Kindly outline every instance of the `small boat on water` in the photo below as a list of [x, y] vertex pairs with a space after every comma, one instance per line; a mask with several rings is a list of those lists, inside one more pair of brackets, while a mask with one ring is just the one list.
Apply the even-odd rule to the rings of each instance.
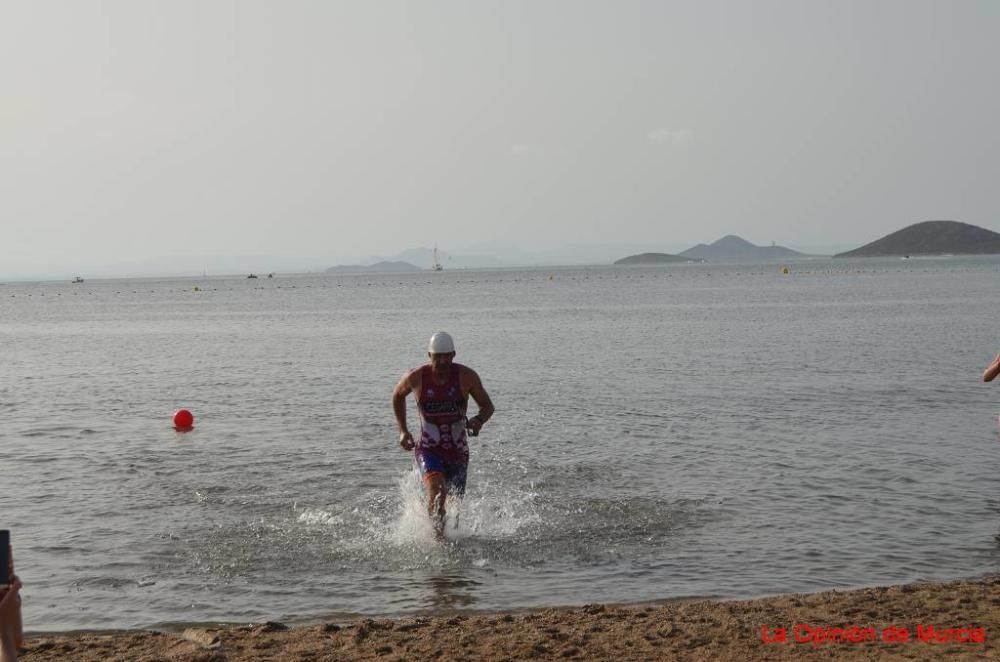
[[439, 263], [438, 258], [437, 246], [435, 245], [434, 249], [433, 258], [433, 263], [431, 269], [434, 271], [443, 271], [443, 266]]
[[257, 279], [258, 277], [258, 276], [252, 273], [245, 278], [250, 279]]
[[77, 276], [70, 282], [75, 283], [83, 283], [84, 281], [85, 280], [81, 277]]

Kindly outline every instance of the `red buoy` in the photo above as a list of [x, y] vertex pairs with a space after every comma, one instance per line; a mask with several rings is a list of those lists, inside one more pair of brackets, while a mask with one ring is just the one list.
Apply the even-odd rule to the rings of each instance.
[[194, 418], [191, 412], [186, 409], [180, 409], [175, 412], [173, 419], [175, 429], [179, 431], [188, 431], [193, 429]]

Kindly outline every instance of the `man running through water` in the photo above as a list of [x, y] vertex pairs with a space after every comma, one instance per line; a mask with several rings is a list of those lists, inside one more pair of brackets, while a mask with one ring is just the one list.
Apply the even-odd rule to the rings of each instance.
[[[467, 431], [474, 437], [494, 413], [494, 407], [477, 373], [466, 366], [452, 362], [456, 354], [452, 337], [444, 332], [437, 332], [431, 337], [428, 349], [429, 363], [407, 372], [396, 386], [393, 393], [393, 409], [400, 433], [399, 444], [406, 451], [413, 450], [426, 487], [428, 509], [437, 537], [443, 538], [445, 519], [445, 500], [449, 494], [464, 496], [469, 455]], [[415, 395], [420, 421], [420, 439], [415, 441], [406, 424], [406, 398], [412, 391]], [[467, 404], [470, 394], [480, 409], [471, 419], [466, 419]]]

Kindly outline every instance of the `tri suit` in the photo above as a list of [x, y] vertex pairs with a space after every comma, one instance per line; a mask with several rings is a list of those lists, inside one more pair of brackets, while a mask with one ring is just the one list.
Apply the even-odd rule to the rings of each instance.
[[463, 396], [459, 376], [459, 365], [452, 363], [447, 381], [443, 384], [435, 384], [432, 367], [428, 364], [421, 368], [421, 385], [417, 400], [421, 429], [415, 449], [415, 457], [424, 479], [435, 474], [443, 474], [449, 492], [461, 496], [465, 491], [469, 453], [466, 431], [467, 398]]

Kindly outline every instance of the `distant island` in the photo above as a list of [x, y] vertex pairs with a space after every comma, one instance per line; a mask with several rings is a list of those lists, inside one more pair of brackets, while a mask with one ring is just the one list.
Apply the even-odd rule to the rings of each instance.
[[961, 222], [944, 220], [936, 220], [916, 223], [856, 249], [835, 255], [834, 258], [849, 257], [873, 257], [958, 254], [1000, 254], [1000, 234], [980, 227]]
[[382, 261], [368, 266], [360, 265], [339, 265], [326, 269], [324, 273], [347, 274], [386, 273], [406, 273], [423, 271], [421, 268], [410, 263], [399, 261]]
[[734, 235], [728, 235], [709, 245], [699, 244], [678, 254], [684, 259], [698, 259], [715, 262], [759, 262], [794, 258], [809, 257], [805, 254], [782, 246], [757, 246], [742, 238]]
[[668, 263], [687, 262], [691, 261], [690, 259], [676, 255], [661, 253], [641, 253], [643, 254], [634, 255], [623, 258], [614, 262], [615, 265], [651, 265]]
[[809, 255], [781, 246], [757, 246], [742, 238], [734, 235], [728, 235], [709, 245], [699, 244], [676, 255], [661, 253], [645, 253], [631, 256], [615, 261], [615, 265], [656, 264], [687, 262], [761, 262], [807, 257]]

